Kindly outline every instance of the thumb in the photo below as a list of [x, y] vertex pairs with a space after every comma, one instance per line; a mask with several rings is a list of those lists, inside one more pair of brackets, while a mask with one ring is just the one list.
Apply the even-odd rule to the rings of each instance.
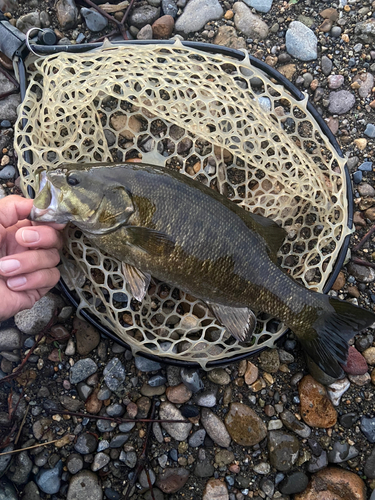
[[30, 213], [33, 204], [33, 200], [23, 198], [17, 195], [10, 195], [0, 200], [0, 223], [4, 228], [9, 227], [17, 223], [18, 221], [26, 219]]

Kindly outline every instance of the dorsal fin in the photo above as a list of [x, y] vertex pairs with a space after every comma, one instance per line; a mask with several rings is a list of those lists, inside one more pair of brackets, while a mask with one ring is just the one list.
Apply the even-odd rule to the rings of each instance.
[[277, 254], [281, 247], [284, 241], [288, 234], [285, 229], [280, 226], [273, 220], [256, 214], [247, 212], [257, 225], [257, 229], [258, 233], [265, 241], [269, 250], [269, 255], [271, 259], [275, 262], [277, 261]]

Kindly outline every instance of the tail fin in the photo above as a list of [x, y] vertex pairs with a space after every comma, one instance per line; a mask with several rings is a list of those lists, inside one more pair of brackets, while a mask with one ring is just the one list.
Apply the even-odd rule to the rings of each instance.
[[340, 365], [346, 365], [348, 350], [348, 341], [359, 332], [375, 323], [375, 314], [350, 303], [326, 296], [322, 296], [325, 305], [323, 311], [309, 328], [300, 333], [296, 332], [303, 347], [306, 352], [325, 373], [337, 379], [343, 377], [343, 371]]

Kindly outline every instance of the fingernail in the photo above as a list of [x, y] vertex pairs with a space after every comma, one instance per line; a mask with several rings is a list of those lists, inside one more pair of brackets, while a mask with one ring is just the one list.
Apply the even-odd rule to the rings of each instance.
[[18, 277], [11, 278], [7, 280], [7, 286], [10, 288], [18, 288], [26, 284], [27, 280], [26, 277], [20, 276], [16, 276]]
[[28, 243], [32, 243], [37, 242], [40, 238], [38, 231], [35, 230], [25, 229], [22, 232], [22, 238], [24, 242]]
[[20, 268], [20, 263], [18, 260], [14, 259], [7, 259], [9, 260], [0, 261], [0, 270], [5, 273], [12, 272]]

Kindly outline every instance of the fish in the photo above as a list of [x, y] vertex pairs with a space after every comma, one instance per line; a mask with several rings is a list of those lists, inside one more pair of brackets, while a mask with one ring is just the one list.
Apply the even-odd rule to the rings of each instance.
[[291, 278], [277, 263], [277, 253], [287, 235], [286, 231], [272, 220], [246, 210], [211, 188], [172, 169], [140, 163], [116, 164], [64, 164], [54, 170], [39, 172], [39, 191], [34, 200], [30, 218], [38, 222], [74, 223], [95, 246], [121, 262], [124, 276], [134, 297], [141, 302], [147, 292], [152, 277], [179, 288], [203, 301], [229, 333], [242, 342], [249, 341], [256, 325], [256, 312], [266, 313], [280, 320], [294, 332], [306, 353], [326, 374], [336, 379], [343, 377], [348, 351], [348, 342], [354, 335], [375, 323], [375, 314], [350, 303], [308, 289]]

